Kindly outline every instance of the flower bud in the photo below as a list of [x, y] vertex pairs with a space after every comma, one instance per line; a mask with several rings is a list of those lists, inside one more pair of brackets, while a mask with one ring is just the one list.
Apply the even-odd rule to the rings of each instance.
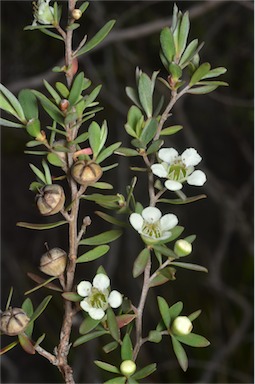
[[26, 313], [20, 308], [11, 308], [1, 313], [0, 322], [0, 328], [3, 333], [10, 336], [14, 336], [19, 334], [23, 332], [27, 326], [30, 320]]
[[59, 104], [59, 107], [61, 111], [66, 111], [68, 108], [70, 104], [68, 100], [66, 99], [62, 99]]
[[65, 200], [65, 196], [63, 188], [60, 185], [54, 184], [50, 185], [47, 185], [42, 188], [36, 196], [36, 203], [38, 208], [40, 212], [43, 216], [47, 216], [52, 215], [57, 213], [63, 208]]
[[64, 271], [66, 267], [67, 259], [67, 255], [65, 251], [59, 248], [54, 248], [50, 250], [43, 254], [40, 260], [40, 270], [44, 273], [51, 276], [60, 276]]
[[72, 176], [76, 182], [82, 185], [89, 185], [93, 184], [98, 181], [101, 177], [103, 172], [102, 173], [102, 168], [97, 163], [89, 161], [89, 162], [85, 160], [82, 160], [78, 161], [73, 164], [71, 172]]
[[187, 241], [183, 239], [180, 239], [176, 241], [174, 248], [174, 252], [175, 252], [177, 256], [181, 257], [189, 255], [192, 251], [192, 244]]
[[191, 332], [193, 327], [192, 323], [188, 317], [184, 316], [178, 316], [173, 322], [172, 326], [171, 328], [173, 333], [177, 335], [187, 335]]
[[81, 18], [82, 14], [81, 10], [79, 9], [75, 9], [72, 11], [72, 15], [73, 19], [78, 20]]
[[136, 364], [131, 360], [126, 360], [121, 363], [120, 368], [121, 373], [126, 376], [131, 376], [136, 370]]

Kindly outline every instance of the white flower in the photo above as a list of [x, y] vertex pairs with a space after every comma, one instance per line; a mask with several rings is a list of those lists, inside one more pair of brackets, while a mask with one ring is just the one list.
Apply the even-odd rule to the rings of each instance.
[[192, 323], [188, 317], [184, 316], [178, 316], [173, 322], [172, 326], [172, 330], [174, 334], [179, 335], [187, 335], [191, 332], [193, 327]]
[[180, 190], [182, 187], [182, 185], [186, 180], [189, 185], [202, 186], [206, 181], [206, 177], [205, 173], [200, 170], [194, 170], [194, 168], [202, 159], [201, 157], [194, 148], [187, 148], [180, 156], [174, 148], [163, 148], [158, 151], [158, 156], [162, 163], [156, 163], [151, 166], [152, 171], [156, 176], [169, 179], [165, 183], [166, 188], [172, 191]]
[[163, 216], [161, 212], [158, 208], [154, 207], [146, 207], [142, 212], [142, 214], [134, 213], [130, 214], [130, 222], [133, 227], [137, 230], [139, 234], [141, 234], [144, 240], [154, 243], [159, 241], [164, 240], [171, 236], [171, 232], [169, 230], [173, 228], [177, 225], [178, 221], [176, 215], [172, 214], [167, 214]]
[[37, 3], [34, 3], [34, 20], [32, 26], [37, 25], [37, 23], [44, 24], [42, 25], [52, 24], [52, 23], [54, 19], [54, 9], [53, 7], [49, 5], [50, 0], [38, 0]]
[[80, 303], [81, 308], [88, 313], [90, 317], [96, 320], [100, 320], [104, 317], [106, 309], [110, 306], [113, 308], [118, 308], [122, 303], [122, 295], [118, 291], [114, 290], [109, 293], [110, 281], [109, 277], [104, 274], [100, 273], [94, 277], [92, 284], [88, 281], [82, 281], [78, 284], [77, 289], [78, 295], [85, 297]]

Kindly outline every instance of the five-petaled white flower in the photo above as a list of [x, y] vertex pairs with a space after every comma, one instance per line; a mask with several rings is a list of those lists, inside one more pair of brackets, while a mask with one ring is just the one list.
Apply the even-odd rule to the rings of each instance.
[[186, 180], [189, 185], [202, 186], [206, 181], [206, 177], [205, 173], [200, 170], [194, 170], [194, 166], [200, 163], [202, 159], [201, 157], [194, 148], [187, 148], [180, 156], [174, 148], [163, 148], [158, 151], [158, 156], [162, 163], [156, 163], [151, 166], [152, 172], [157, 176], [169, 179], [165, 183], [166, 188], [172, 191], [176, 191], [182, 189], [182, 185]]
[[142, 237], [145, 242], [151, 243], [155, 243], [159, 241], [164, 240], [170, 237], [171, 235], [170, 229], [174, 228], [178, 222], [177, 216], [173, 214], [167, 214], [163, 216], [161, 212], [158, 208], [154, 207], [146, 207], [142, 212], [142, 214], [134, 213], [130, 214], [130, 223], [138, 232]]
[[90, 317], [96, 320], [101, 320], [104, 316], [106, 310], [109, 306], [113, 308], [118, 308], [122, 303], [122, 295], [118, 291], [114, 290], [110, 292], [109, 289], [110, 285], [110, 281], [109, 277], [104, 274], [100, 273], [94, 277], [92, 285], [89, 281], [82, 281], [78, 284], [77, 289], [78, 294], [84, 298], [80, 303], [81, 308], [88, 313]]
[[34, 6], [34, 20], [32, 25], [34, 26], [38, 24], [36, 23], [44, 24], [42, 25], [52, 24], [52, 23], [54, 19], [54, 9], [53, 7], [49, 5], [50, 0], [38, 0], [37, 3], [35, 1]]

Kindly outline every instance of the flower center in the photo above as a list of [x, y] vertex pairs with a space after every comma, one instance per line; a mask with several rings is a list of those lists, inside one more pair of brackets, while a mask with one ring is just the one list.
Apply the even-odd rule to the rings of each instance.
[[150, 237], [157, 239], [161, 237], [162, 233], [160, 223], [159, 221], [153, 223], [149, 223], [145, 221], [142, 228], [142, 233], [147, 236]]
[[184, 164], [180, 158], [176, 158], [173, 163], [173, 164], [170, 165], [168, 171], [168, 178], [171, 180], [180, 181], [184, 181], [186, 177], [187, 173], [185, 164]]
[[96, 288], [92, 288], [92, 292], [89, 298], [90, 305], [94, 308], [100, 308], [105, 309], [107, 306], [107, 300], [106, 295], [97, 289]]

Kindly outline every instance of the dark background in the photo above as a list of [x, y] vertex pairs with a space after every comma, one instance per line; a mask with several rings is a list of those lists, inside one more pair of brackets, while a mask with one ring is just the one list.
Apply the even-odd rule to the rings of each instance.
[[[221, 88], [206, 96], [186, 96], [175, 106], [171, 122], [185, 126], [182, 131], [166, 140], [166, 146], [174, 146], [181, 152], [187, 147], [195, 147], [204, 159], [200, 167], [207, 173], [208, 181], [202, 188], [184, 188], [189, 196], [206, 192], [208, 199], [182, 206], [161, 206], [163, 211], [178, 214], [180, 224], [185, 226], [185, 234], [198, 234], [189, 261], [207, 266], [209, 274], [181, 270], [177, 270], [177, 280], [156, 289], [149, 296], [144, 325], [146, 329], [153, 329], [159, 318], [155, 296], [162, 295], [172, 304], [180, 300], [184, 302], [184, 315], [200, 308], [204, 311], [194, 325], [194, 332], [202, 334], [211, 341], [211, 346], [204, 349], [185, 347], [189, 357], [189, 369], [185, 374], [179, 368], [167, 338], [160, 344], [146, 344], [140, 355], [140, 366], [153, 362], [158, 362], [158, 371], [149, 379], [154, 383], [253, 383], [253, 377], [253, 170], [253, 1], [177, 1], [181, 11], [190, 10], [191, 22], [190, 40], [197, 37], [206, 43], [201, 53], [201, 61], [209, 61], [213, 67], [225, 66], [229, 71], [221, 78], [229, 83], [229, 88]], [[131, 104], [125, 94], [125, 86], [135, 86], [134, 73], [137, 65], [150, 76], [154, 70], [164, 70], [159, 58], [159, 33], [162, 27], [170, 24], [173, 1], [92, 1], [82, 21], [82, 26], [76, 33], [75, 44], [86, 32], [90, 38], [110, 19], [117, 18], [117, 24], [107, 40], [99, 48], [79, 59], [79, 67], [95, 85], [104, 84], [99, 99], [105, 110], [97, 115], [99, 123], [106, 117], [110, 131], [108, 142], [122, 141], [125, 147], [130, 142], [124, 130], [127, 111]], [[16, 221], [43, 222], [35, 208], [33, 193], [27, 189], [34, 176], [27, 163], [36, 161], [30, 156], [23, 154], [27, 137], [22, 130], [2, 128], [1, 192], [2, 206], [2, 309], [4, 309], [10, 286], [14, 287], [13, 306], [20, 306], [24, 298], [23, 293], [35, 285], [26, 275], [26, 271], [35, 272], [46, 240], [50, 246], [66, 247], [66, 231], [62, 227], [42, 233], [16, 227]], [[59, 80], [64, 81], [63, 77], [51, 72], [52, 67], [61, 63], [64, 51], [61, 43], [36, 31], [23, 31], [23, 27], [32, 22], [32, 4], [27, 1], [1, 1], [1, 80], [15, 95], [24, 87], [42, 90], [42, 78], [47, 79], [52, 84]], [[141, 284], [140, 278], [133, 280], [131, 273], [133, 262], [142, 245], [138, 236], [131, 228], [119, 241], [112, 243], [111, 252], [96, 264], [80, 266], [76, 282], [94, 276], [97, 266], [102, 262], [112, 281], [112, 286], [131, 298], [137, 305]], [[2, 357], [2, 383], [52, 383], [62, 382], [58, 371], [39, 355], [30, 356], [17, 347]], [[100, 351], [101, 339], [78, 348], [70, 356], [77, 383], [101, 382], [105, 379], [94, 365], [93, 360], [112, 360]], [[57, 343], [62, 307], [58, 294], [54, 294], [47, 311], [37, 320], [36, 336], [48, 331], [43, 346], [51, 352]], [[104, 176], [104, 181], [113, 182], [116, 192], [123, 192], [134, 174], [128, 170], [129, 161], [121, 157], [119, 167]], [[88, 236], [111, 228], [94, 215], [94, 204], [82, 204], [82, 214], [91, 216], [94, 226], [89, 227]], [[137, 199], [145, 206], [149, 203], [144, 188], [143, 180], [139, 180], [136, 190]], [[44, 289], [30, 295], [35, 306], [51, 291]], [[72, 338], [77, 337], [81, 317], [77, 317]], [[167, 96], [167, 92], [159, 83], [158, 90]], [[3, 345], [13, 340], [3, 340]]]

